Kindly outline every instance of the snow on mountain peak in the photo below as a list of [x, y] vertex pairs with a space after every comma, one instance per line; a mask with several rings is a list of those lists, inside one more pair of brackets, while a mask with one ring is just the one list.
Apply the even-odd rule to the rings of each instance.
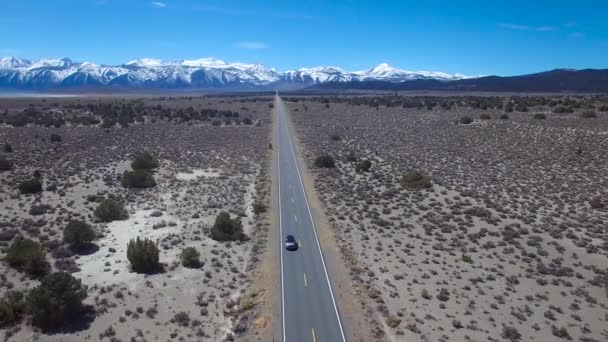
[[133, 60], [125, 64], [128, 66], [143, 67], [159, 67], [163, 65], [163, 61], [159, 59], [149, 58], [143, 58], [141, 59]]
[[103, 85], [158, 87], [216, 87], [239, 86], [249, 87], [266, 86], [279, 82], [303, 86], [327, 82], [343, 82], [375, 80], [397, 82], [418, 79], [435, 79], [450, 80], [468, 78], [463, 75], [424, 71], [416, 72], [406, 71], [393, 67], [386, 63], [379, 64], [370, 69], [352, 72], [331, 66], [323, 66], [280, 72], [261, 64], [231, 63], [211, 57], [198, 59], [175, 61], [170, 62], [152, 58], [135, 59], [119, 66], [101, 65], [86, 62], [82, 63], [74, 62], [69, 59], [44, 59], [32, 61], [13, 57], [0, 58], [0, 86], [19, 87]]
[[31, 63], [30, 61], [9, 56], [10, 57], [4, 57], [0, 58], [0, 69], [12, 69], [23, 68], [28, 67]]

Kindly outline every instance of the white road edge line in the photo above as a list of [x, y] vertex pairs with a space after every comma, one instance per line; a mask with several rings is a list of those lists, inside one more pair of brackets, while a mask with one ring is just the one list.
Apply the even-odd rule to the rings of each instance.
[[281, 306], [282, 324], [282, 328], [283, 342], [286, 342], [285, 315], [284, 292], [284, 286], [283, 263], [283, 248], [282, 243], [283, 239], [282, 226], [281, 201], [280, 168], [280, 138], [279, 115], [277, 106], [275, 106], [276, 122], [277, 122], [276, 129], [276, 134], [277, 142], [276, 140], [277, 150], [277, 162], [278, 184], [278, 196], [279, 218], [279, 223], [280, 235], [279, 239], [280, 259], [281, 283]]
[[[334, 307], [340, 330], [343, 342], [347, 342], [346, 341], [341, 321], [335, 300], [328, 273], [326, 267], [322, 251], [320, 245], [314, 222], [308, 200], [307, 195], [304, 188], [302, 178], [300, 173], [298, 164], [292, 140], [290, 135], [289, 141], [293, 158], [295, 162], [296, 169], [298, 174], [300, 183], [306, 202], [307, 207], [317, 244], [325, 274], [332, 301]], [[288, 132], [289, 130], [289, 126], [287, 126]], [[278, 109], [277, 114], [278, 116]]]

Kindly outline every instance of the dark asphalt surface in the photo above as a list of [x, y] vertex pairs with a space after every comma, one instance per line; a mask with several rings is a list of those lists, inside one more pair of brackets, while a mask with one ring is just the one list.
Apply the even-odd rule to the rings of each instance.
[[[282, 340], [288, 342], [346, 342], [339, 314], [330, 285], [330, 276], [327, 272], [311, 215], [300, 174], [297, 165], [293, 139], [287, 122], [288, 118], [285, 105], [277, 95], [275, 103], [277, 126], [277, 140], [278, 168], [279, 214], [281, 259], [282, 317]], [[297, 251], [285, 251], [285, 239], [288, 234], [294, 235], [300, 247]]]

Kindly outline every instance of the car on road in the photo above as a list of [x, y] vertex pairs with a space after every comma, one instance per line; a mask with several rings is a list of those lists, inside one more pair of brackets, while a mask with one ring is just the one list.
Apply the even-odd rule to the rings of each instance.
[[295, 237], [292, 235], [287, 235], [285, 243], [285, 246], [286, 250], [290, 251], [294, 251], [298, 249], [298, 244], [296, 241]]

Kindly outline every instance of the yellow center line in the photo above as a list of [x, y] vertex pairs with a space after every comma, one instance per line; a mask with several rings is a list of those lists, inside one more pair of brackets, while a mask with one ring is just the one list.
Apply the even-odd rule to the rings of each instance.
[[316, 337], [314, 328], [312, 328], [312, 336], [313, 342], [316, 342]]
[[305, 272], [304, 274], [304, 284], [306, 288], [307, 286], [307, 280]]

